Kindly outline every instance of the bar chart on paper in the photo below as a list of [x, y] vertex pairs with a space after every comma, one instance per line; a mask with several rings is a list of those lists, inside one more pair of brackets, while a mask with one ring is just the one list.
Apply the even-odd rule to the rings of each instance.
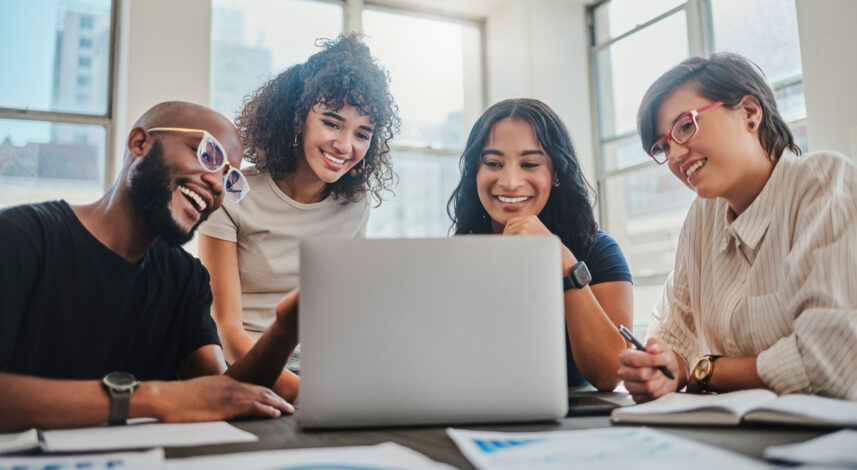
[[163, 468], [164, 456], [163, 450], [158, 448], [143, 452], [135, 452], [100, 454], [53, 456], [12, 457], [0, 458], [0, 470], [78, 470], [82, 469], [91, 470], [147, 470]]
[[479, 470], [508, 470], [524, 468], [535, 470], [546, 470], [576, 468], [599, 469], [632, 468], [636, 470], [686, 470], [688, 462], [694, 462], [694, 470], [732, 468], [766, 468], [764, 464], [744, 456], [646, 428], [630, 428], [624, 427], [577, 431], [561, 431], [522, 433], [512, 433], [447, 429], [448, 434], [468, 460]]

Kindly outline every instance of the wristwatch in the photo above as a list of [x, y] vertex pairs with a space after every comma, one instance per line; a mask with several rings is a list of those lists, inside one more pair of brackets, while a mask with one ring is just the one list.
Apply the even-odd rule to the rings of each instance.
[[706, 355], [696, 364], [692, 372], [694, 378], [699, 391], [704, 393], [711, 391], [708, 386], [708, 383], [714, 371], [714, 364], [716, 360], [723, 356], [719, 355]]
[[139, 384], [134, 375], [124, 372], [113, 372], [103, 376], [102, 383], [110, 398], [110, 409], [108, 425], [118, 425], [125, 424], [128, 419], [131, 395]]
[[592, 278], [587, 266], [584, 261], [579, 261], [571, 270], [569, 275], [563, 278], [563, 288], [565, 292], [571, 289], [579, 289], [584, 287], [590, 283]]

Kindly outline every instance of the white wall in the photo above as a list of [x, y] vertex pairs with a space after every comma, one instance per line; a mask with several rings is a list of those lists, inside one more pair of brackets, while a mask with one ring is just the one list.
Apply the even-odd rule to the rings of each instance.
[[155, 104], [169, 100], [182, 100], [208, 105], [209, 101], [210, 24], [211, 0], [124, 0], [120, 2], [119, 23], [119, 37], [117, 77], [113, 111], [115, 117], [112, 131], [115, 162], [112, 175], [106, 175], [111, 182], [121, 168], [127, 135], [131, 127], [141, 114]]
[[569, 128], [584, 173], [591, 183], [595, 182], [588, 62], [585, 8], [582, 3], [574, 0], [511, 0], [493, 11], [486, 19], [486, 40], [488, 100], [486, 107], [503, 99], [523, 97], [535, 98], [543, 101], [554, 109]]
[[857, 0], [796, 0], [806, 102], [808, 142], [811, 150], [837, 150], [857, 160], [857, 46]]

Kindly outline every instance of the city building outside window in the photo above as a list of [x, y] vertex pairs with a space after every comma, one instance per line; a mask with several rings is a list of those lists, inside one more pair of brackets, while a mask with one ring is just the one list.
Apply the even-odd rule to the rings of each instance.
[[93, 51], [92, 40], [113, 45], [112, 29], [113, 0], [46, 0], [38, 2], [0, 2], [0, 44], [20, 44], [24, 46], [0, 48], [0, 61], [5, 69], [15, 73], [0, 73], [0, 187], [0, 207], [60, 198], [76, 203], [90, 202], [102, 194], [105, 188], [105, 169], [107, 165], [108, 129], [110, 125], [110, 47]]

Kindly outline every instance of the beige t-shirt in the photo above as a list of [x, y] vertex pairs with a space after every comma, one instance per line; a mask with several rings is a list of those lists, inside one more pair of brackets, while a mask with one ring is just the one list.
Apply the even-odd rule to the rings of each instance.
[[223, 206], [199, 227], [199, 231], [211, 237], [237, 243], [239, 271], [241, 283], [244, 328], [256, 339], [274, 321], [276, 304], [286, 293], [299, 286], [299, 243], [302, 238], [321, 235], [354, 238], [365, 237], [370, 205], [366, 198], [356, 203], [342, 202], [329, 197], [317, 203], [305, 204], [291, 199], [277, 187], [270, 175], [251, 167], [242, 170], [248, 181], [250, 190], [242, 201], [237, 204], [224, 199]]

